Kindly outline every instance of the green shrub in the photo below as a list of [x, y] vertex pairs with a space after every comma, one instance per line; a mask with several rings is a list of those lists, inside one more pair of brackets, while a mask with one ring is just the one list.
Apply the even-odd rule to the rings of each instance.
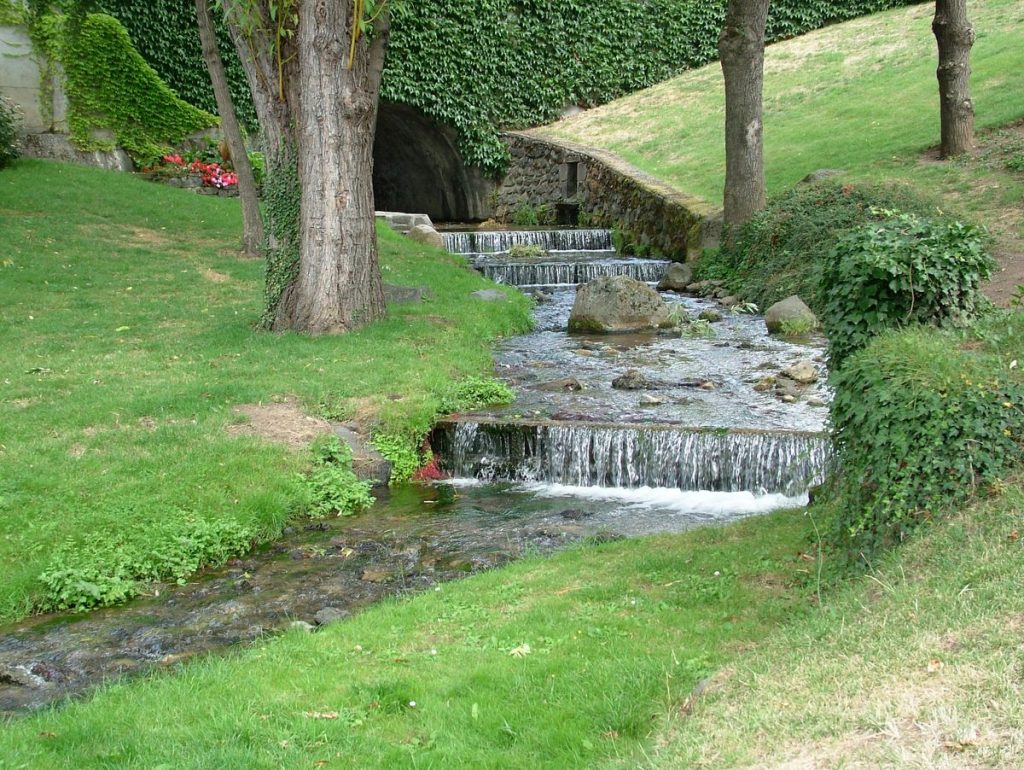
[[316, 441], [312, 447], [315, 468], [304, 478], [308, 497], [308, 512], [310, 516], [319, 517], [330, 515], [348, 516], [373, 505], [374, 499], [370, 493], [371, 484], [358, 479], [352, 469], [352, 450], [336, 436], [330, 435]]
[[986, 335], [998, 333], [997, 347], [1024, 355], [1024, 316], [1018, 312], [994, 314], [985, 320], [981, 336], [921, 327], [886, 332], [849, 357], [831, 379], [835, 392], [831, 407], [831, 425], [840, 471], [833, 485], [835, 518], [830, 540], [849, 561], [869, 560], [878, 549], [897, 543], [918, 526], [964, 502], [969, 496], [998, 488], [999, 478], [1020, 464], [1024, 423], [1024, 383], [1015, 364], [984, 341]]
[[7, 166], [20, 156], [20, 149], [17, 130], [20, 119], [20, 112], [18, 107], [11, 101], [0, 94], [0, 169]]
[[882, 221], [860, 226], [840, 238], [822, 271], [823, 290], [825, 294], [823, 322], [829, 341], [830, 366], [837, 367], [853, 352], [867, 344], [871, 338], [887, 328], [915, 323], [965, 325], [973, 319], [980, 300], [978, 283], [990, 275], [994, 263], [985, 248], [982, 230], [957, 222], [939, 221], [910, 214], [872, 209], [872, 215], [882, 217]]
[[[55, 551], [48, 568], [39, 576], [45, 592], [39, 608], [45, 611], [82, 610], [121, 603], [137, 595], [143, 582], [173, 579], [180, 583], [204, 565], [216, 565], [249, 550], [257, 533], [231, 520], [203, 520], [183, 511], [169, 510], [158, 525], [146, 524], [144, 533], [139, 531], [145, 525], [135, 524], [86, 543], [71, 537]], [[123, 521], [136, 521], [134, 515], [125, 515]]]
[[455, 384], [441, 399], [440, 412], [447, 414], [483, 408], [489, 406], [510, 403], [515, 399], [515, 393], [511, 387], [504, 382], [490, 377], [473, 376], [464, 379]]
[[709, 253], [697, 264], [700, 279], [725, 278], [731, 291], [764, 309], [791, 294], [797, 294], [820, 316], [823, 310], [822, 270], [831, 257], [832, 247], [840, 235], [853, 228], [882, 218], [874, 210], [893, 209], [924, 215], [933, 215], [938, 212], [933, 205], [903, 187], [843, 184], [833, 179], [814, 183], [802, 183], [772, 198], [767, 207], [742, 227], [732, 245], [725, 245], [716, 253]]
[[422, 463], [418, 446], [419, 442], [412, 438], [393, 434], [380, 433], [374, 435], [371, 443], [392, 465], [389, 484], [403, 483], [410, 479]]

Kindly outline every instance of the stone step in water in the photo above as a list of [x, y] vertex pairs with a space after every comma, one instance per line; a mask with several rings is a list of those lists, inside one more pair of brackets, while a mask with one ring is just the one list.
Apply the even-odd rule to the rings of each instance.
[[613, 249], [610, 231], [605, 229], [567, 229], [563, 230], [509, 231], [464, 231], [443, 233], [445, 248], [450, 252], [464, 254], [495, 254], [507, 252], [515, 245], [535, 245], [547, 251], [609, 251]]
[[823, 434], [779, 431], [721, 430], [664, 426], [645, 426], [547, 422], [492, 422], [461, 419], [439, 423], [430, 440], [443, 469], [457, 478], [474, 478], [485, 481], [539, 481], [576, 486], [673, 488], [688, 491], [778, 493], [796, 497], [823, 481], [831, 454], [829, 442]]
[[602, 276], [626, 275], [640, 281], [649, 282], [659, 281], [664, 275], [669, 265], [670, 261], [644, 259], [606, 260], [588, 261], [490, 263], [486, 261], [478, 261], [474, 267], [487, 277], [499, 283], [514, 286], [547, 286], [585, 283]]

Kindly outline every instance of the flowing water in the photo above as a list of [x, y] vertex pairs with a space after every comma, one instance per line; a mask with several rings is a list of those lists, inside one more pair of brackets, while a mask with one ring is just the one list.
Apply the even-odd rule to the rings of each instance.
[[[656, 333], [608, 336], [568, 335], [565, 327], [577, 284], [601, 275], [622, 274], [653, 283], [665, 272], [667, 262], [619, 258], [603, 230], [446, 233], [449, 250], [465, 253], [470, 264], [496, 280], [532, 291], [538, 300], [534, 332], [502, 342], [496, 353], [496, 370], [519, 394], [514, 404], [444, 420], [431, 435], [435, 450], [454, 478], [445, 484], [404, 488], [388, 494], [366, 515], [313, 524], [184, 585], [151, 586], [148, 595], [123, 607], [70, 616], [45, 616], [0, 629], [0, 713], [21, 713], [82, 692], [98, 682], [161, 667], [173, 667], [186, 658], [279, 631], [296, 622], [312, 623], [346, 615], [386, 596], [424, 588], [516, 558], [524, 549], [545, 551], [590, 537], [599, 540], [657, 532], [673, 532], [805, 502], [807, 488], [821, 479], [830, 452], [821, 434], [827, 391], [815, 384], [800, 402], [786, 404], [753, 386], [766, 375], [800, 359], [821, 359], [821, 346], [798, 346], [767, 337], [759, 317], [726, 313], [707, 335], [683, 336]], [[671, 296], [678, 312], [693, 315], [716, 306], [708, 300]], [[644, 391], [613, 389], [611, 381], [634, 368], [645, 381]], [[538, 244], [550, 253], [534, 259], [511, 259], [506, 252], [516, 244]]]

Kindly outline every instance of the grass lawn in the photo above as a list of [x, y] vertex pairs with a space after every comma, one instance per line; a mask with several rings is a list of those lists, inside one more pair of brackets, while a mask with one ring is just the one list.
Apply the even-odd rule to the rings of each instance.
[[295, 397], [306, 412], [357, 417], [394, 433], [425, 429], [453, 380], [490, 369], [490, 339], [527, 327], [527, 302], [515, 292], [506, 303], [477, 301], [469, 293], [489, 284], [454, 257], [412, 243], [384, 228], [380, 234], [384, 280], [397, 284], [430, 287], [431, 297], [423, 303], [393, 306], [387, 319], [350, 336], [314, 338], [253, 332], [262, 302], [262, 264], [237, 257], [240, 217], [237, 201], [201, 196], [113, 173], [26, 159], [0, 175], [0, 359], [3, 363], [0, 405], [0, 620], [22, 616], [42, 597], [40, 575], [73, 564], [82, 583], [104, 588], [110, 563], [130, 561], [139, 575], [165, 575], [192, 571], [200, 561], [275, 535], [302, 500], [296, 474], [309, 462], [305, 456], [254, 438], [228, 435], [226, 426], [246, 420], [232, 411], [238, 405]]

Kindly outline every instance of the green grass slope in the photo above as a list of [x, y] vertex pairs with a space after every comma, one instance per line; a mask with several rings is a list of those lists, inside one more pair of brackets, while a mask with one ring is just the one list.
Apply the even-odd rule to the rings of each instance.
[[[765, 60], [764, 129], [766, 174], [769, 191], [787, 188], [811, 171], [823, 168], [856, 169], [885, 168], [893, 157], [917, 152], [939, 142], [935, 41], [929, 25], [935, 6], [925, 3], [832, 26], [768, 47]], [[716, 63], [686, 73], [651, 88], [541, 128], [539, 132], [614, 151], [643, 170], [684, 191], [718, 203], [724, 183], [724, 89], [720, 66]], [[999, 126], [1024, 115], [1024, 48], [1021, 44], [1024, 4], [1021, 0], [976, 0], [967, 8], [977, 36], [971, 59], [973, 96], [978, 128]]]
[[309, 414], [321, 412], [362, 417], [396, 432], [424, 430], [454, 379], [489, 370], [491, 339], [526, 327], [528, 302], [515, 292], [507, 302], [482, 302], [468, 296], [487, 283], [455, 257], [412, 243], [384, 228], [379, 235], [386, 282], [431, 288], [425, 303], [393, 306], [387, 319], [343, 338], [253, 332], [262, 304], [262, 264], [237, 257], [240, 220], [237, 202], [168, 188], [125, 175], [36, 161], [23, 161], [0, 174], [0, 354], [3, 374], [0, 417], [0, 619], [18, 618], [41, 597], [40, 574], [60, 569], [72, 555], [82, 585], [106, 589], [111, 564], [128, 560], [139, 575], [181, 575], [209, 556], [275, 535], [301, 499], [297, 473], [308, 460], [301, 454], [252, 437], [229, 435], [226, 428], [245, 419], [232, 411], [238, 405], [292, 398]]

